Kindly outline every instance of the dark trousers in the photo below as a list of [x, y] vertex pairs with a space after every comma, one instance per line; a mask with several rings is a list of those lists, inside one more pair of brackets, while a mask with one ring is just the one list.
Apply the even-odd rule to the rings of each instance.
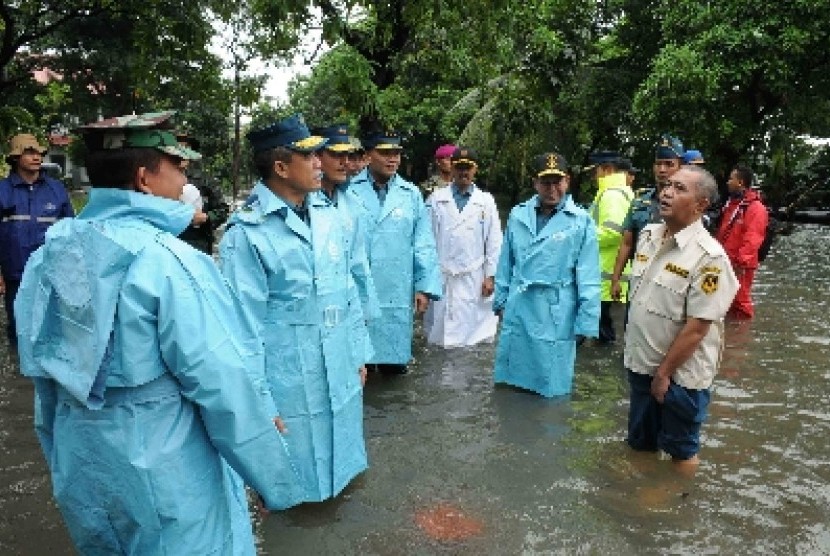
[[405, 374], [409, 371], [406, 365], [396, 364], [381, 364], [366, 364], [367, 370], [370, 372], [379, 372], [383, 374], [387, 374], [398, 375]]
[[17, 344], [16, 323], [14, 312], [14, 300], [20, 286], [20, 281], [14, 280], [9, 280], [4, 278], [5, 286], [6, 290], [4, 296], [4, 302], [7, 318], [7, 337], [11, 343]]
[[672, 381], [662, 403], [658, 403], [651, 393], [652, 376], [636, 373], [628, 370], [630, 393], [630, 400], [627, 443], [635, 450], [646, 451], [656, 451], [659, 447], [674, 458], [682, 460], [692, 458], [700, 449], [700, 431], [703, 422], [706, 418], [710, 397], [709, 389], [699, 390], [687, 389]]
[[616, 341], [614, 326], [611, 315], [612, 301], [602, 301], [599, 324], [599, 334], [598, 338], [600, 342], [606, 342], [610, 343]]

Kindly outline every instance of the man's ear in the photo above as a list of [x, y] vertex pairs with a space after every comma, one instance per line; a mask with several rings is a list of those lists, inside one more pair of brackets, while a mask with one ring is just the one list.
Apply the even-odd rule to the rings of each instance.
[[288, 163], [278, 160], [274, 162], [273, 171], [274, 174], [282, 179], [286, 179], [288, 174]]
[[136, 174], [133, 186], [135, 191], [141, 192], [150, 195], [154, 194], [151, 188], [147, 184], [147, 167], [139, 167], [136, 172]]

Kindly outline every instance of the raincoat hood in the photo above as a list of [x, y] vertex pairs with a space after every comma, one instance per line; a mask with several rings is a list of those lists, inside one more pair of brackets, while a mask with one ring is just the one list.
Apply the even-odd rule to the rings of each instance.
[[49, 229], [45, 245], [39, 251], [33, 261], [39, 272], [40, 280], [26, 304], [32, 314], [29, 323], [21, 330], [20, 345], [21, 368], [30, 376], [49, 378], [57, 382], [82, 403], [91, 408], [101, 408], [107, 379], [106, 371], [119, 295], [122, 285], [132, 263], [138, 255], [106, 235], [100, 221], [121, 217], [139, 219], [159, 229], [178, 234], [188, 225], [193, 213], [193, 208], [180, 202], [143, 194], [115, 189], [92, 189], [88, 204], [78, 218], [62, 220]]
[[67, 219], [50, 228], [46, 245], [36, 254], [35, 265], [40, 271], [40, 281], [27, 304], [32, 315], [19, 335], [21, 366], [27, 376], [50, 378], [58, 383], [88, 408], [101, 408], [106, 381], [104, 359], [108, 355], [119, 292], [130, 265], [137, 255], [125, 249], [104, 235], [92, 222]]
[[144, 221], [157, 228], [177, 236], [188, 227], [193, 217], [194, 211], [193, 207], [178, 201], [141, 193], [112, 188], [94, 188], [90, 190], [88, 203], [77, 217], [83, 220], [96, 220], [118, 218], [136, 218]]

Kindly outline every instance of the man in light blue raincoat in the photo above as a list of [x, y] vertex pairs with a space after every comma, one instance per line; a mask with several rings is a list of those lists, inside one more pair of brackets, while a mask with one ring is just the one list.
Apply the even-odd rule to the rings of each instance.
[[365, 335], [365, 342], [355, 342], [354, 347], [360, 350], [355, 356], [364, 363], [370, 360], [373, 355], [373, 351], [364, 320], [380, 316], [380, 311], [366, 252], [365, 229], [365, 212], [350, 186], [348, 175], [349, 156], [357, 150], [349, 135], [348, 126], [344, 124], [337, 124], [316, 129], [311, 132], [327, 140], [319, 154], [322, 172], [321, 179], [321, 189], [312, 194], [333, 205], [341, 219], [341, 223], [346, 233], [347, 247], [353, 262], [349, 286], [352, 293], [352, 303], [359, 302], [363, 313], [353, 312], [360, 320], [354, 324], [357, 335]]
[[300, 474], [305, 494], [292, 502], [320, 501], [336, 496], [354, 477], [368, 467], [363, 431], [362, 389], [365, 373], [363, 355], [356, 345], [364, 343], [367, 333], [356, 326], [363, 323], [362, 309], [350, 288], [350, 277], [358, 271], [353, 267], [366, 262], [352, 260], [347, 235], [335, 208], [315, 193], [320, 187], [320, 161], [316, 153], [327, 140], [310, 134], [301, 117], [294, 116], [247, 135], [254, 152], [254, 163], [261, 178], [242, 208], [232, 216], [220, 246], [221, 269], [238, 295], [249, 321], [261, 334], [265, 343], [267, 378], [294, 465]]
[[599, 329], [600, 295], [600, 277], [598, 249], [595, 227], [588, 213], [575, 205], [568, 191], [569, 180], [565, 158], [556, 153], [545, 153], [534, 160], [534, 186], [538, 194], [513, 208], [509, 216], [495, 279], [494, 311], [503, 317], [495, 361], [495, 382], [508, 384], [536, 392], [548, 398], [569, 393], [572, 387], [577, 336], [597, 337]]
[[375, 355], [370, 361], [373, 368], [385, 373], [402, 374], [407, 372], [407, 365], [412, 358], [413, 306], [418, 314], [426, 311], [430, 298], [439, 299], [442, 294], [442, 281], [431, 223], [420, 189], [397, 174], [401, 159], [400, 136], [393, 132], [375, 132], [362, 140], [370, 161], [366, 169], [353, 178], [350, 188], [358, 197], [366, 215], [366, 236], [368, 256], [380, 306], [380, 316], [369, 320], [369, 332]]
[[283, 508], [297, 495], [298, 481], [273, 420], [275, 415], [264, 378], [261, 340], [245, 323], [236, 301], [210, 258], [175, 238], [193, 218], [193, 208], [178, 201], [185, 181], [180, 162], [199, 155], [178, 145], [174, 135], [163, 128], [173, 112], [108, 119], [82, 128], [88, 151], [86, 166], [93, 186], [87, 206], [77, 218], [59, 221], [48, 231], [45, 245], [32, 255], [16, 301], [21, 372], [35, 381], [35, 427], [51, 472], [54, 494], [76, 547], [81, 554], [255, 554], [244, 486], [229, 465], [260, 494], [269, 508]]

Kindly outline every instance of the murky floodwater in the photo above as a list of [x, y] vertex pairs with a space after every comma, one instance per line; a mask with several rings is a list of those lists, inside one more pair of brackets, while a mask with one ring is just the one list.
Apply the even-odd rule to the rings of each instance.
[[[754, 322], [728, 326], [728, 346], [715, 388], [709, 421], [705, 424], [701, 465], [695, 477], [678, 476], [668, 461], [630, 451], [623, 442], [627, 408], [627, 387], [621, 367], [621, 348], [582, 347], [579, 353], [574, 395], [551, 401], [509, 388], [493, 388], [491, 376], [493, 346], [447, 351], [418, 344], [412, 374], [402, 377], [371, 376], [366, 391], [366, 432], [371, 468], [334, 501], [269, 516], [256, 523], [262, 554], [420, 554], [617, 553], [830, 554], [830, 323], [827, 291], [830, 287], [830, 228], [799, 226], [793, 235], [782, 238], [756, 278], [757, 317]], [[0, 553], [71, 554], [58, 512], [50, 498], [48, 478], [31, 425], [31, 389], [8, 361], [0, 372], [0, 483]]]

